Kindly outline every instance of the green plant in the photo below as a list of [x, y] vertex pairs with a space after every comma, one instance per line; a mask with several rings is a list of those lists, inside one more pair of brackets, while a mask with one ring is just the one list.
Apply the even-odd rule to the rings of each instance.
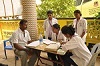
[[38, 6], [37, 7], [37, 14], [38, 18], [46, 18], [47, 16], [46, 12], [49, 10], [52, 10], [54, 13], [54, 17], [58, 18], [62, 18], [73, 17], [73, 11], [75, 10], [74, 1], [75, 0], [42, 0], [42, 4]]

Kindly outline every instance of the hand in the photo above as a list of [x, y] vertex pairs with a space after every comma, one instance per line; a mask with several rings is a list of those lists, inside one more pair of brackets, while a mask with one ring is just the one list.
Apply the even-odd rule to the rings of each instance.
[[32, 54], [32, 50], [30, 50], [26, 48], [24, 50], [30, 57]]
[[63, 45], [67, 43], [68, 42], [62, 42], [59, 44]]

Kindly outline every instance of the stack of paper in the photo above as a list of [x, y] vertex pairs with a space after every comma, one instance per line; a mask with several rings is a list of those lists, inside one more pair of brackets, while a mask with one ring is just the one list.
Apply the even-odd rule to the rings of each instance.
[[56, 44], [56, 42], [46, 39], [43, 39], [43, 43], [48, 44]]
[[58, 49], [57, 52], [58, 53], [56, 54], [65, 55], [66, 52], [61, 49]]
[[57, 51], [60, 46], [60, 43], [55, 43], [57, 44], [51, 44], [46, 47], [45, 50], [52, 51]]
[[40, 43], [39, 41], [35, 41], [27, 45], [29, 47], [35, 47], [41, 44]]

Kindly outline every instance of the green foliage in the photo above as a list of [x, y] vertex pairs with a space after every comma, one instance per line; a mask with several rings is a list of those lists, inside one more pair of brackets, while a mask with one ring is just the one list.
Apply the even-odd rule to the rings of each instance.
[[75, 0], [42, 0], [42, 4], [38, 6], [37, 7], [37, 14], [38, 18], [46, 18], [47, 17], [47, 13], [45, 13], [49, 10], [52, 10], [54, 14], [53, 13], [54, 17], [58, 18], [62, 18], [73, 17], [73, 11], [75, 10], [74, 1]]
[[98, 12], [98, 14], [96, 16], [97, 19], [100, 18], [100, 12]]

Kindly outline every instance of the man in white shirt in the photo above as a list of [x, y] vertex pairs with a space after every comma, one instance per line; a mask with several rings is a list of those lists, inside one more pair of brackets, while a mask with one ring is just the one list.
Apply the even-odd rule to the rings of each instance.
[[87, 27], [87, 20], [81, 17], [82, 15], [80, 11], [79, 10], [75, 10], [74, 13], [74, 14], [76, 18], [77, 19], [74, 19], [73, 23], [73, 27], [74, 27], [77, 34], [82, 38], [84, 42], [86, 41], [86, 37]]
[[44, 21], [44, 34], [46, 39], [50, 39], [51, 40], [52, 39], [52, 35], [54, 35], [54, 33], [52, 31], [52, 25], [56, 24], [57, 23], [58, 23], [57, 19], [53, 18], [53, 13], [50, 9], [48, 12], [47, 10], [47, 14], [48, 18]]
[[35, 63], [37, 59], [37, 56], [35, 52], [38, 52], [36, 51], [34, 49], [31, 57], [28, 63], [27, 61], [28, 59], [28, 55], [30, 55], [31, 51], [25, 47], [27, 43], [28, 44], [32, 42], [28, 31], [26, 30], [27, 26], [27, 20], [24, 20], [24, 19], [20, 21], [19, 26], [20, 26], [12, 35], [11, 40], [15, 49], [13, 50], [15, 50], [15, 54], [19, 56], [21, 59], [21, 66], [34, 66]]
[[64, 28], [63, 26], [61, 30], [65, 37], [69, 38], [70, 40], [66, 43], [62, 45], [62, 50], [66, 51], [67, 53], [68, 50], [72, 52], [73, 55], [69, 57], [67, 57], [67, 55], [62, 56], [62, 58], [64, 62], [64, 66], [72, 66], [70, 65], [77, 66], [87, 66], [87, 65], [89, 62], [92, 56], [92, 55], [87, 47], [84, 42], [81, 38], [81, 37], [78, 36], [80, 35], [75, 35], [75, 29], [71, 26], [64, 26]]

